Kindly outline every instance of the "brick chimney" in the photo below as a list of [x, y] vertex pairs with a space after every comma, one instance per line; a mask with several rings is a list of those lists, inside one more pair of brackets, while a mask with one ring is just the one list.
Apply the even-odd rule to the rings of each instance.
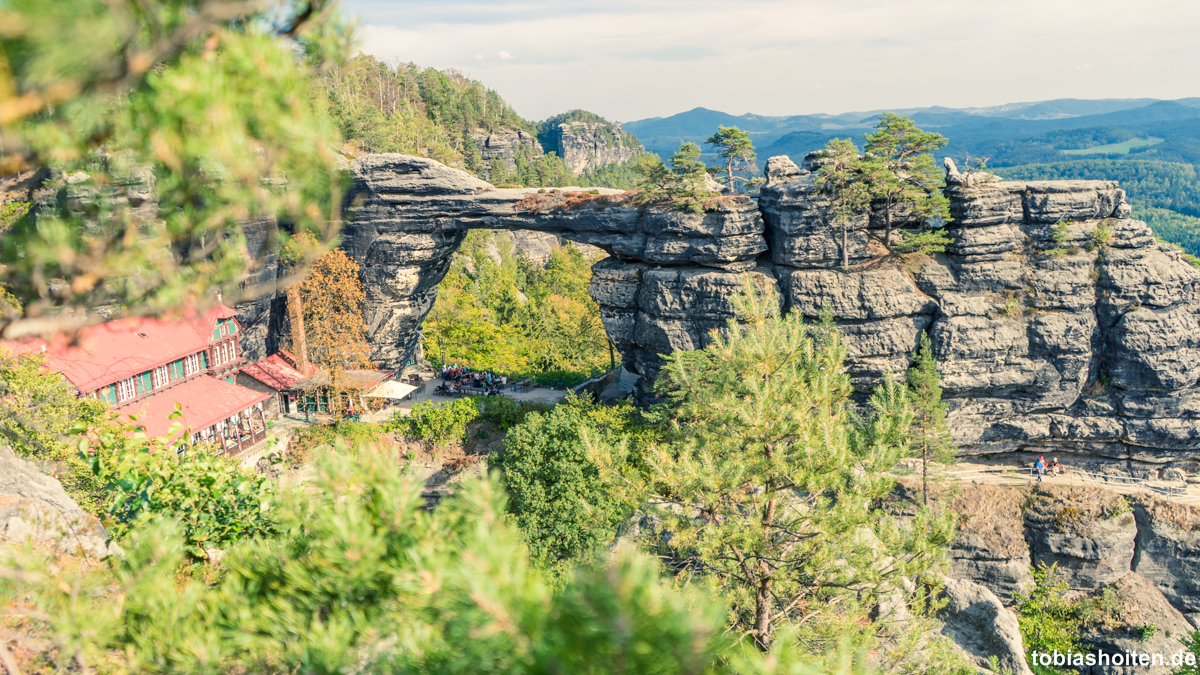
[[306, 335], [303, 317], [303, 308], [298, 288], [292, 287], [287, 290], [286, 295], [288, 312], [291, 331], [293, 354], [295, 358], [295, 368], [301, 373], [307, 375], [309, 370], [309, 364]]

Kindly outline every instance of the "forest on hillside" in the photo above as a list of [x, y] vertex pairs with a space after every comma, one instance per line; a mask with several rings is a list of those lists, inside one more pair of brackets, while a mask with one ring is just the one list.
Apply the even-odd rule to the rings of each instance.
[[[558, 123], [583, 121], [612, 126], [606, 119], [587, 111], [572, 110], [539, 123], [523, 119], [497, 92], [453, 69], [423, 68], [413, 63], [386, 64], [370, 56], [358, 56], [325, 72], [312, 86], [316, 105], [329, 113], [350, 152], [394, 152], [426, 157], [469, 172], [496, 185], [520, 187], [557, 187], [568, 186], [633, 188], [633, 180], [627, 170], [617, 165], [598, 167], [575, 177], [554, 151], [540, 152], [532, 145], [522, 145], [513, 151], [513, 166], [497, 158], [485, 158], [472, 132], [521, 131], [533, 138], [548, 139], [549, 130]], [[620, 132], [629, 143], [636, 144], [636, 138], [627, 132]]]

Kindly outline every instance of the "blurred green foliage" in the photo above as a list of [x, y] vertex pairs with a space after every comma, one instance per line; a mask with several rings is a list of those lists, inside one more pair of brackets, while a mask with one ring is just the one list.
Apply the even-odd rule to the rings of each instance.
[[0, 318], [0, 325], [9, 337], [32, 330], [49, 331], [71, 318], [45, 319], [56, 308], [112, 305], [124, 312], [154, 313], [186, 305], [207, 306], [220, 288], [232, 302], [239, 283], [258, 262], [248, 253], [242, 224], [258, 220], [267, 225], [268, 241], [276, 236], [275, 223], [282, 220], [331, 240], [337, 222], [342, 180], [330, 142], [338, 136], [328, 119], [309, 104], [311, 77], [341, 53], [350, 34], [325, 0], [289, 0], [270, 6], [221, 0], [15, 0], [0, 7], [0, 81], [0, 170], [22, 176], [12, 190], [38, 206], [8, 227], [0, 253], [0, 279], [21, 302], [25, 318], [41, 320], [22, 327]]
[[126, 555], [105, 566], [58, 568], [31, 550], [17, 554], [0, 577], [0, 604], [21, 603], [27, 634], [53, 646], [38, 654], [43, 670], [161, 673], [275, 672], [506, 673], [797, 673], [799, 655], [781, 653], [772, 662], [735, 647], [723, 636], [721, 606], [696, 593], [674, 590], [659, 582], [654, 563], [624, 550], [602, 567], [580, 569], [560, 590], [529, 565], [519, 537], [504, 521], [504, 500], [494, 483], [473, 480], [431, 512], [424, 508], [420, 479], [398, 473], [391, 462], [378, 455], [346, 453], [341, 455], [321, 455], [308, 489], [287, 492], [277, 498], [275, 533], [231, 545], [217, 573], [201, 579], [175, 576], [187, 546], [178, 526], [166, 521], [137, 528], [124, 543]]

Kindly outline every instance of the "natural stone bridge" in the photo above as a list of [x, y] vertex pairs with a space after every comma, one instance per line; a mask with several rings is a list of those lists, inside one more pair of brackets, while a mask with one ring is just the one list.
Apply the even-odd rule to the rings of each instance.
[[466, 231], [475, 228], [546, 231], [603, 248], [611, 256], [595, 265], [591, 293], [601, 308], [605, 327], [629, 368], [651, 379], [661, 364], [661, 354], [704, 347], [710, 329], [723, 326], [732, 313], [730, 300], [748, 272], [757, 283], [776, 285], [786, 309], [814, 318], [827, 302], [849, 342], [849, 371], [858, 390], [866, 392], [885, 374], [904, 371], [923, 331], [930, 332], [941, 371], [955, 437], [966, 453], [1040, 449], [1177, 466], [1194, 475], [1200, 455], [1200, 297], [1200, 275], [1173, 246], [1157, 243], [1146, 225], [1129, 217], [1131, 211], [1115, 181], [1005, 182], [986, 174], [959, 174], [949, 162], [946, 193], [951, 201], [950, 245], [945, 253], [911, 266], [886, 256], [867, 230], [880, 224], [864, 213], [850, 234], [850, 269], [841, 269], [840, 233], [826, 223], [812, 174], [783, 157], [771, 159], [758, 203], [744, 197], [722, 197], [718, 211], [698, 214], [639, 208], [616, 191], [501, 189], [430, 160], [397, 155], [371, 155], [358, 159], [343, 234], [343, 248], [361, 263], [367, 292], [365, 314], [377, 360], [393, 365], [405, 363], [417, 347], [422, 321]]

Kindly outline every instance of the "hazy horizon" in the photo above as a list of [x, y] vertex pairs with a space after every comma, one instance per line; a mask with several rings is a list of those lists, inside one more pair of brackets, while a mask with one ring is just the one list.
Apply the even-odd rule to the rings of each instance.
[[567, 5], [540, 0], [484, 3], [472, 0], [448, 0], [435, 4], [410, 0], [347, 0], [345, 10], [361, 20], [361, 50], [378, 58], [460, 70], [501, 93], [522, 116], [537, 120], [577, 107], [620, 121], [667, 116], [702, 106], [732, 114], [790, 115], [941, 106], [963, 108], [1062, 98], [1183, 98], [1199, 95], [1200, 43], [1192, 38], [1200, 26], [1200, 9], [1186, 0], [1146, 0], [1135, 7], [1119, 0], [1008, 0], [1003, 3], [965, 3], [946, 0], [751, 0], [734, 4], [709, 0], [581, 1]]

